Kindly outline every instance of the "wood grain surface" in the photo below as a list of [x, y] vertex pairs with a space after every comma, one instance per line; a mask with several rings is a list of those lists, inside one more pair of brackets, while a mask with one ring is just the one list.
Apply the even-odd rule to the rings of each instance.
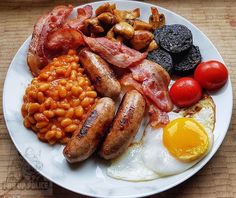
[[[229, 69], [234, 92], [236, 89], [236, 0], [195, 0], [145, 0], [144, 2], [153, 3], [171, 10], [183, 16], [196, 25], [208, 36], [215, 45], [223, 57]], [[226, 137], [222, 145], [216, 154], [204, 168], [194, 176], [182, 184], [172, 189], [158, 195], [151, 196], [165, 198], [173, 197], [184, 198], [188, 197], [195, 198], [200, 198], [207, 197], [211, 198], [236, 197], [236, 116], [235, 114], [236, 102], [234, 99], [234, 106], [233, 115], [230, 127]], [[73, 193], [53, 184], [35, 172], [22, 158], [17, 152], [10, 138], [4, 122], [3, 114], [1, 105], [0, 110], [0, 198], [62, 198], [66, 197], [71, 198], [79, 198], [84, 196]], [[17, 50], [31, 33], [35, 22], [38, 17], [54, 6], [63, 3], [76, 5], [91, 2], [87, 0], [69, 1], [57, 0], [10, 0], [8, 1], [0, 0], [0, 92], [1, 103], [2, 105], [2, 93], [4, 81], [8, 67]]]

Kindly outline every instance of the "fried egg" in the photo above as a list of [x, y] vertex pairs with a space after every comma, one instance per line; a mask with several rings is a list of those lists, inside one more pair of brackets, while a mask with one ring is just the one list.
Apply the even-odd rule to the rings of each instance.
[[130, 181], [144, 181], [151, 180], [166, 176], [178, 174], [192, 167], [209, 153], [212, 147], [214, 139], [213, 133], [215, 122], [215, 106], [211, 96], [204, 96], [205, 97], [195, 105], [189, 108], [180, 109], [176, 112], [170, 112], [169, 115], [170, 120], [169, 124], [162, 128], [155, 129], [150, 126], [146, 127], [142, 140], [138, 143], [132, 144], [122, 156], [112, 161], [111, 166], [107, 168], [107, 173], [110, 177]]

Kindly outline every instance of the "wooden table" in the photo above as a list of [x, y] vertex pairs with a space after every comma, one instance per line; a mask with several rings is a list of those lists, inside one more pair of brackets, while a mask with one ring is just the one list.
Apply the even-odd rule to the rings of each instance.
[[[185, 0], [146, 0], [143, 2], [149, 2], [169, 9], [185, 17], [200, 28], [213, 42], [220, 52], [229, 68], [232, 82], [234, 87], [234, 91], [236, 91], [236, 15], [236, 0]], [[3, 117], [2, 106], [0, 108], [0, 198], [40, 198], [44, 197], [51, 198], [60, 198], [68, 197], [72, 198], [79, 197], [85, 197], [66, 190], [48, 181], [33, 170], [29, 166], [18, 153], [8, 134]], [[209, 163], [198, 173], [193, 177], [182, 184], [170, 190], [152, 197], [189, 197], [193, 198], [208, 197], [236, 197], [236, 116], [234, 111], [230, 127], [226, 137], [221, 147]], [[56, 1], [38, 0], [10, 0], [6, 1], [0, 0], [0, 77], [1, 101], [2, 99], [2, 92], [4, 81], [8, 67], [13, 57], [18, 49], [24, 41], [31, 33], [35, 22], [38, 17], [54, 6], [63, 3], [70, 3], [77, 5], [77, 1], [68, 1], [60, 0]], [[79, 4], [87, 3], [93, 1], [84, 0], [80, 0]], [[236, 107], [236, 102], [234, 99], [234, 110]]]

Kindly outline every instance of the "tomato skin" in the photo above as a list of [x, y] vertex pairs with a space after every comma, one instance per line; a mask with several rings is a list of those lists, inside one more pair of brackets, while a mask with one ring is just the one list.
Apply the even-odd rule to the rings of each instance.
[[188, 77], [184, 77], [177, 80], [176, 81], [172, 86], [169, 93], [173, 103], [177, 106], [180, 107], [187, 107], [191, 106], [195, 104], [201, 99], [202, 95], [202, 89], [200, 85], [197, 81], [192, 78]]
[[227, 81], [228, 77], [228, 72], [225, 66], [225, 65], [218, 61], [212, 60], [209, 61], [200, 63], [197, 67], [194, 73], [194, 79], [195, 79], [199, 82], [201, 86], [207, 90], [212, 91], [219, 89], [224, 86]]

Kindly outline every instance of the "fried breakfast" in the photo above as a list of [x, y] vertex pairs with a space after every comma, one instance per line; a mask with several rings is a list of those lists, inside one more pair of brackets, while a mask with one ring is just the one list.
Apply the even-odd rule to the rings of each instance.
[[[189, 28], [181, 24], [166, 25], [165, 15], [158, 12], [157, 7], [151, 7], [149, 21], [140, 20], [141, 12], [139, 8], [132, 10], [119, 10], [115, 4], [104, 3], [93, 12], [92, 6], [88, 5], [77, 9], [77, 17], [71, 18], [73, 6], [58, 6], [40, 18], [35, 25], [27, 56], [27, 63], [34, 78], [26, 89], [23, 99], [22, 112], [25, 127], [34, 131], [40, 140], [52, 144], [60, 143], [65, 145], [63, 153], [69, 163], [77, 163], [86, 160], [95, 153], [105, 160], [109, 160], [111, 164], [107, 169], [107, 175], [113, 178], [129, 181], [146, 181], [181, 173], [193, 166], [202, 159], [210, 152], [214, 142], [215, 113], [216, 108], [212, 98], [206, 91], [215, 91], [224, 86], [228, 78], [228, 72], [224, 64], [214, 60], [203, 62], [200, 48], [194, 44], [194, 36]], [[146, 118], [148, 122], [141, 134], [141, 139], [134, 142], [136, 136], [140, 133], [141, 125]]]

